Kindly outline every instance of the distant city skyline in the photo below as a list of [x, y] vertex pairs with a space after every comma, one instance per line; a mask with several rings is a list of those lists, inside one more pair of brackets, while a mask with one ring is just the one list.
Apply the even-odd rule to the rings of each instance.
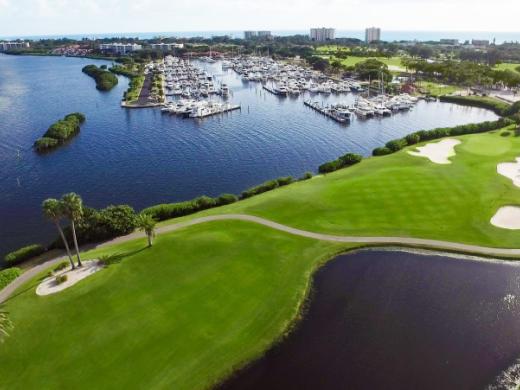
[[[252, 2], [245, 0], [223, 0], [216, 4], [208, 0], [136, 0], [0, 0], [0, 36], [69, 35], [73, 34], [128, 33], [134, 31], [190, 31], [305, 30], [317, 26], [329, 26], [339, 30], [363, 30], [369, 26], [378, 26], [384, 31], [400, 30], [443, 31], [477, 31], [514, 32], [519, 30], [517, 16], [520, 6], [517, 0], [496, 0], [491, 7], [489, 2], [481, 0], [414, 0], [397, 0], [393, 1], [375, 0], [368, 3], [357, 0], [327, 0], [323, 2], [288, 0], [265, 0], [261, 2]], [[356, 12], [356, 18], [345, 18], [354, 8]]]

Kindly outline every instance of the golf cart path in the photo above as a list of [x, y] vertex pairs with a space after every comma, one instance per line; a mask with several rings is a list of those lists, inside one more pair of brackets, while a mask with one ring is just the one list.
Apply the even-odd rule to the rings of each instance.
[[[450, 242], [446, 241], [416, 238], [376, 236], [372, 237], [352, 236], [342, 236], [317, 233], [298, 229], [256, 216], [241, 214], [224, 214], [198, 218], [157, 228], [155, 233], [160, 234], [172, 232], [192, 226], [215, 221], [224, 221], [235, 220], [251, 222], [293, 235], [323, 241], [343, 243], [357, 243], [377, 245], [391, 245], [414, 246], [430, 249], [445, 250], [487, 256], [502, 256], [509, 257], [520, 256], [520, 249], [496, 248]], [[0, 303], [4, 301], [21, 285], [39, 273], [63, 260], [62, 256], [29, 269], [0, 292]], [[143, 232], [136, 232], [111, 240], [96, 246], [96, 249], [145, 237]]]

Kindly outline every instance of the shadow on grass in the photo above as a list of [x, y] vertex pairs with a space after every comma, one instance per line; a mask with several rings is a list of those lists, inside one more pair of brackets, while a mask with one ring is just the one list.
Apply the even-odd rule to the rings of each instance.
[[[126, 258], [130, 257], [139, 253], [149, 248], [148, 246], [139, 249], [126, 252], [117, 253], [101, 256], [98, 259], [101, 264], [106, 267], [114, 264], [118, 264]], [[41, 282], [41, 281], [50, 276], [47, 274], [42, 276], [36, 280], [32, 283], [28, 284], [27, 287], [22, 290], [20, 290], [15, 294], [13, 294], [3, 301], [2, 303], [6, 303], [19, 296], [31, 290], [36, 288]]]

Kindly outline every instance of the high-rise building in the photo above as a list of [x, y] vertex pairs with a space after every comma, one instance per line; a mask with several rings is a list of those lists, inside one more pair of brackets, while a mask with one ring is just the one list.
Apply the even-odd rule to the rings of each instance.
[[108, 44], [101, 44], [100, 43], [99, 48], [101, 51], [110, 52], [118, 54], [125, 54], [130, 52], [142, 50], [142, 45], [127, 43], [110, 43]]
[[22, 42], [18, 41], [16, 42], [0, 42], [0, 51], [15, 50], [26, 49], [30, 47], [30, 44], [27, 42]]
[[248, 40], [254, 38], [258, 36], [258, 35], [257, 31], [244, 31], [244, 39]]
[[333, 28], [328, 28], [322, 27], [324, 28], [311, 28], [310, 31], [310, 39], [313, 41], [323, 42], [325, 41], [334, 40], [335, 38], [335, 29]]
[[382, 40], [381, 39], [381, 29], [376, 27], [369, 27], [371, 28], [366, 28], [365, 33], [365, 42], [368, 44]]
[[259, 38], [267, 39], [271, 39], [272, 38], [272, 34], [271, 31], [270, 31], [264, 30], [266, 31], [258, 31], [257, 34]]

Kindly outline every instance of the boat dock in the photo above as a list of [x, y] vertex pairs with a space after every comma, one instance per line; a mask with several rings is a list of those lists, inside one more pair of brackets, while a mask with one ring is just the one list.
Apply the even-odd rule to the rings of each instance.
[[334, 109], [326, 107], [322, 107], [318, 102], [313, 102], [309, 100], [305, 100], [307, 101], [304, 101], [304, 105], [320, 113], [321, 114], [326, 116], [340, 123], [348, 123], [350, 119], [347, 119], [338, 115]]
[[189, 116], [192, 118], [204, 118], [233, 111], [236, 110], [240, 110], [242, 106], [238, 105], [226, 104], [228, 105], [219, 106], [211, 108], [206, 109], [198, 110], [194, 112]]
[[275, 95], [280, 96], [287, 96], [287, 93], [280, 92], [274, 89], [274, 88], [264, 84], [263, 87], [263, 89]]

